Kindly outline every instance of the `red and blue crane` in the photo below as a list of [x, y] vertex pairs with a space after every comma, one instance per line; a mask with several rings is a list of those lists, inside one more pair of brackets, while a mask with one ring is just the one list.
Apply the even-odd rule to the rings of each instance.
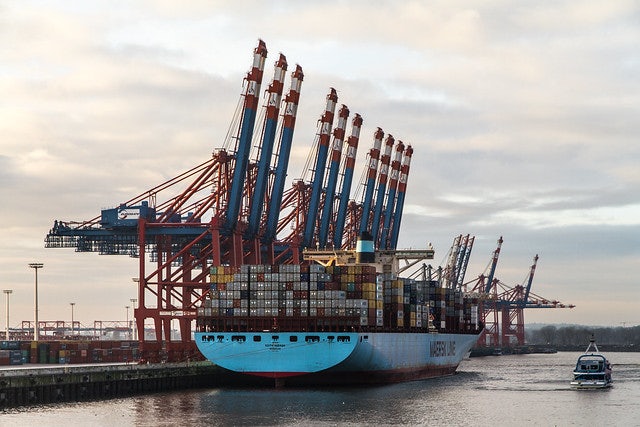
[[[261, 39], [253, 52], [252, 66], [243, 82], [241, 108], [232, 120], [233, 134], [228, 144], [199, 165], [112, 208], [103, 210], [99, 216], [86, 221], [55, 221], [45, 240], [46, 247], [74, 247], [77, 251], [127, 255], [138, 258], [138, 306], [135, 310], [136, 327], [142, 351], [167, 350], [170, 359], [176, 360], [195, 350], [190, 338], [197, 311], [208, 293], [211, 269], [244, 264], [303, 263], [301, 251], [316, 245], [355, 248], [357, 239], [351, 231], [361, 226], [359, 218], [351, 218], [350, 228], [344, 226], [348, 212], [362, 212], [362, 205], [351, 198], [351, 186], [362, 120], [359, 114], [354, 115], [350, 137], [344, 145], [348, 108], [341, 109], [336, 127], [331, 162], [326, 164], [338, 93], [332, 88], [327, 96], [325, 109], [319, 122], [318, 143], [310, 159], [314, 162], [312, 181], [298, 180], [289, 190], [285, 187], [303, 76], [300, 65], [291, 75], [290, 91], [282, 99], [287, 65], [286, 57], [280, 54], [274, 68], [274, 76], [264, 96], [264, 119], [260, 133], [254, 138], [254, 128], [258, 116], [267, 47]], [[386, 211], [394, 218], [390, 224], [392, 234], [399, 225], [403, 201], [399, 194], [397, 199], [388, 197]], [[145, 321], [153, 322], [155, 339], [145, 340]], [[172, 322], [178, 322], [181, 341], [171, 341]], [[382, 136], [377, 132], [372, 156], [378, 159]], [[382, 176], [384, 172], [371, 162], [369, 175]], [[373, 184], [368, 183], [368, 195], [367, 215], [372, 202]], [[365, 227], [380, 231], [380, 225], [367, 219]], [[388, 170], [391, 146], [388, 147], [385, 166]], [[383, 189], [378, 196], [382, 202], [385, 194]], [[256, 149], [252, 158], [252, 143]]]
[[[495, 277], [496, 268], [503, 241], [502, 235], [498, 241], [498, 247], [494, 250], [490, 264], [490, 272], [488, 276], [480, 275], [473, 286], [470, 292], [479, 295], [479, 313], [480, 321], [486, 326], [478, 341], [479, 346], [508, 347], [516, 345], [521, 346], [525, 344], [524, 324], [524, 309], [539, 308], [575, 308], [573, 304], [564, 304], [559, 301], [546, 299], [531, 292], [534, 275], [539, 257], [535, 256], [524, 285], [519, 284], [512, 286], [507, 285]], [[470, 282], [464, 285], [465, 292], [468, 285], [474, 282]]]

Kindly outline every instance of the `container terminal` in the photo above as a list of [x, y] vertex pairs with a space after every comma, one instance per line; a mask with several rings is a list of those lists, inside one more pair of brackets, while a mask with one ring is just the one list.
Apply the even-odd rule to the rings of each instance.
[[[287, 323], [328, 332], [348, 325], [352, 332], [376, 333], [398, 328], [428, 333], [477, 332], [477, 345], [492, 346], [524, 345], [524, 308], [559, 308], [572, 307], [531, 293], [537, 255], [526, 282], [509, 287], [494, 276], [502, 239], [490, 263], [490, 271], [471, 281], [464, 281], [474, 236], [455, 236], [445, 266], [434, 268], [422, 262], [433, 259], [433, 248], [428, 247], [418, 255], [397, 248], [413, 149], [378, 126], [373, 135], [373, 146], [367, 153], [361, 181], [352, 187], [363, 117], [355, 112], [347, 138], [350, 109], [343, 103], [338, 109], [338, 92], [330, 87], [304, 174], [286, 187], [298, 106], [304, 75], [299, 64], [291, 74], [289, 92], [283, 94], [288, 61], [281, 52], [274, 65], [273, 78], [264, 91], [263, 107], [259, 109], [267, 50], [265, 42], [259, 39], [249, 73], [245, 76], [239, 105], [224, 142], [202, 163], [91, 218], [83, 221], [55, 220], [45, 239], [45, 247], [132, 257], [138, 261], [137, 304], [134, 312], [138, 359], [174, 362], [203, 358], [193, 338], [207, 332], [257, 331], [258, 324], [265, 329], [289, 330]], [[389, 263], [355, 262], [356, 249], [364, 243], [372, 256], [389, 256]], [[452, 295], [450, 311], [443, 296], [443, 310], [436, 310], [438, 301], [423, 296], [429, 286]], [[235, 274], [263, 274], [253, 287], [244, 289]], [[328, 277], [314, 283], [300, 275], [320, 266]], [[375, 273], [350, 273], [356, 269], [376, 264]], [[297, 269], [297, 279], [281, 280], [287, 269]], [[172, 338], [171, 323], [178, 323], [179, 339]], [[29, 360], [43, 354], [30, 348]], [[420, 290], [423, 300], [412, 299], [412, 283], [414, 295]], [[144, 333], [147, 323], [152, 323], [152, 334]], [[133, 348], [125, 351], [119, 349], [135, 360]], [[326, 289], [312, 289], [322, 283]], [[270, 299], [265, 297], [269, 282]]]

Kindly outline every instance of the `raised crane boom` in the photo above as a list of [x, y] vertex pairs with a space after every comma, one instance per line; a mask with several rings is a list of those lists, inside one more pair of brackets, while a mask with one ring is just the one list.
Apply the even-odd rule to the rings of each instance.
[[456, 288], [462, 288], [468, 265], [475, 238], [475, 236], [470, 236], [469, 234], [465, 237], [465, 241], [459, 257], [459, 266], [457, 270], [457, 275]]
[[380, 151], [382, 144], [382, 140], [384, 137], [384, 132], [379, 126], [374, 135], [374, 145], [369, 154], [369, 161], [366, 182], [366, 188], [364, 196], [359, 232], [361, 233], [369, 230], [369, 224], [370, 214], [378, 169], [378, 165], [380, 156]]
[[489, 293], [492, 287], [496, 269], [499, 256], [503, 240], [502, 235], [498, 240], [498, 245], [493, 255], [491, 263], [491, 267], [489, 275], [485, 284], [484, 293], [487, 294]]
[[533, 261], [534, 261], [530, 269], [529, 278], [528, 276], [527, 284], [525, 288], [524, 297], [524, 302], [527, 303], [529, 302], [529, 297], [532, 284], [537, 264], [539, 258], [538, 254], [536, 254]]
[[320, 132], [318, 144], [318, 149], [312, 181], [312, 191], [306, 218], [305, 228], [303, 238], [303, 247], [310, 247], [313, 242], [316, 225], [316, 221], [324, 177], [331, 132], [336, 104], [338, 99], [336, 90], [332, 87], [327, 97], [326, 108], [320, 120]]
[[301, 87], [304, 76], [301, 67], [297, 64], [296, 69], [292, 74], [289, 93], [285, 97], [285, 108], [279, 148], [277, 152], [277, 161], [273, 186], [269, 207], [266, 229], [264, 235], [264, 239], [265, 243], [271, 243], [276, 237], [276, 233], [280, 210], [282, 202], [289, 161], [299, 99]]
[[376, 201], [371, 233], [374, 244], [378, 241], [380, 230], [380, 221], [382, 214], [383, 207], [387, 183], [392, 148], [395, 141], [392, 135], [389, 134], [385, 141], [385, 149], [383, 155], [382, 153], [380, 168], [378, 176], [378, 187], [376, 197]]
[[264, 126], [263, 139], [260, 148], [260, 156], [258, 164], [258, 170], [255, 185], [254, 196], [250, 202], [250, 210], [248, 226], [246, 237], [252, 239], [258, 234], [260, 226], [265, 196], [268, 182], [268, 178], [276, 131], [283, 88], [283, 84], [287, 67], [286, 57], [281, 53], [277, 62], [276, 60], [273, 80], [267, 89], [266, 112]]
[[390, 228], [394, 218], [395, 214], [394, 208], [396, 204], [396, 195], [400, 169], [400, 165], [404, 150], [404, 145], [400, 139], [396, 145], [396, 150], [394, 158], [391, 165], [391, 171], [388, 192], [386, 202], [386, 212], [384, 218], [382, 234], [380, 240], [380, 247], [384, 249], [392, 249], [390, 246]]
[[333, 238], [333, 248], [341, 248], [342, 244], [344, 227], [348, 205], [354, 170], [360, 131], [363, 121], [361, 116], [357, 112], [354, 118], [353, 117], [351, 134], [348, 140], [345, 154], [343, 179], [339, 197], [339, 204]]
[[320, 222], [320, 226], [317, 243], [320, 248], [325, 248], [327, 244], [327, 239], [329, 231], [329, 225], [332, 219], [334, 201], [343, 146], [345, 135], [345, 129], [350, 112], [346, 105], [343, 104], [338, 114], [338, 122], [334, 130], [334, 136], [330, 163], [328, 167], [328, 174], [323, 207]]
[[403, 210], [411, 159], [413, 152], [411, 145], [409, 145], [405, 150], [401, 167], [398, 188], [398, 192], [393, 223], [391, 229], [391, 236], [390, 249], [395, 249], [397, 246], [398, 239]]
[[246, 82], [243, 118], [240, 127], [240, 135], [237, 148], [235, 154], [236, 158], [230, 192], [225, 226], [227, 232], [234, 230], [239, 218], [239, 212], [242, 199], [250, 151], [259, 99], [260, 91], [267, 51], [265, 43], [259, 39], [259, 43], [254, 52], [254, 57], [252, 69], [246, 76]]

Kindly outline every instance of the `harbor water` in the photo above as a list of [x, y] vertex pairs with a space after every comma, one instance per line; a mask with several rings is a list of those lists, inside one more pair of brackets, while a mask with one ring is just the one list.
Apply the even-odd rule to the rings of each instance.
[[0, 416], [0, 426], [40, 425], [45, 426], [165, 426], [266, 425], [315, 426], [348, 425], [504, 426], [640, 426], [640, 353], [605, 353], [613, 365], [614, 387], [608, 390], [580, 391], [570, 389], [571, 372], [579, 353], [562, 352], [553, 354], [489, 356], [464, 360], [455, 376], [438, 379], [372, 387], [281, 389], [214, 388], [172, 392], [95, 402], [70, 403], [5, 410]]

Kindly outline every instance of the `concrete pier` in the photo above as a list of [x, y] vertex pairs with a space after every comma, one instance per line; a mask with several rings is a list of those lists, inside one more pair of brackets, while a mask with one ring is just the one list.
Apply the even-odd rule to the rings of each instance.
[[241, 385], [246, 379], [207, 362], [151, 364], [146, 365], [124, 364], [108, 364], [47, 366], [34, 366], [6, 369], [0, 369], [0, 408], [14, 407], [62, 402], [95, 400], [182, 389], [214, 387], [222, 385]]

